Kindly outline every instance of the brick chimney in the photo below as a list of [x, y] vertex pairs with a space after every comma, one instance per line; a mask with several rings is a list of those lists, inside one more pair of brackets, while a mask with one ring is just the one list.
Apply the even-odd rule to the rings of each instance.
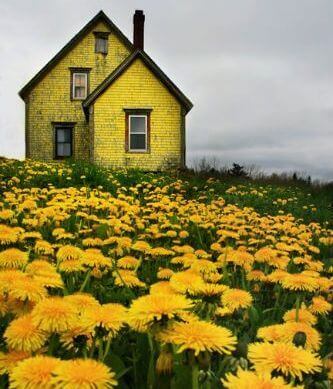
[[144, 48], [144, 26], [145, 16], [142, 10], [136, 10], [134, 15], [133, 18], [134, 29], [133, 30], [133, 44], [135, 49], [138, 49], [143, 50]]

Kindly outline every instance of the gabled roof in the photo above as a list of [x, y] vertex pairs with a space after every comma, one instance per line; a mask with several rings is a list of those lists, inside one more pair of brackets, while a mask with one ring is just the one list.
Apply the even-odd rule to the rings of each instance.
[[19, 92], [20, 97], [24, 99], [27, 94], [31, 89], [34, 86], [43, 78], [46, 73], [54, 67], [74, 46], [79, 42], [82, 37], [94, 27], [94, 25], [101, 21], [105, 22], [108, 27], [114, 32], [125, 45], [127, 47], [132, 51], [133, 49], [133, 45], [129, 40], [110, 19], [105, 13], [101, 10], [98, 14], [87, 23], [66, 45], [44, 66]]
[[133, 62], [137, 59], [141, 59], [144, 63], [154, 74], [167, 88], [177, 99], [183, 106], [185, 108], [186, 112], [190, 111], [193, 106], [192, 102], [183, 94], [180, 90], [169, 78], [148, 55], [144, 51], [140, 50], [136, 50], [123, 61], [100, 85], [96, 87], [82, 103], [84, 110], [87, 116], [89, 106], [121, 75], [124, 71], [130, 67]]

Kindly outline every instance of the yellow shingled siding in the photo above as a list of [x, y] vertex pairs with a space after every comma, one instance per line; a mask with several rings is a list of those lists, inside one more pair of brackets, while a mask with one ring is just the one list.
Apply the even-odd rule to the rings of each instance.
[[[181, 106], [177, 100], [160, 81], [145, 65], [141, 59], [136, 59], [126, 71], [95, 101], [92, 114], [94, 146], [93, 161], [99, 164], [110, 167], [124, 167], [129, 168], [136, 167], [146, 170], [156, 170], [163, 169], [173, 166], [180, 166], [181, 162]], [[124, 108], [151, 108], [150, 125], [150, 153], [133, 153], [125, 151], [125, 115]]]
[[74, 158], [89, 159], [89, 128], [82, 109], [81, 101], [70, 101], [70, 67], [78, 67], [91, 68], [90, 75], [90, 92], [94, 89], [129, 55], [129, 51], [114, 33], [109, 34], [109, 50], [106, 56], [95, 53], [95, 37], [92, 31], [110, 31], [104, 23], [100, 22], [50, 71], [46, 75], [31, 91], [26, 100], [27, 104], [26, 115], [27, 126], [26, 130], [27, 148], [27, 157], [44, 160], [51, 160], [54, 155], [54, 138], [52, 122], [76, 122], [73, 141], [74, 153]]

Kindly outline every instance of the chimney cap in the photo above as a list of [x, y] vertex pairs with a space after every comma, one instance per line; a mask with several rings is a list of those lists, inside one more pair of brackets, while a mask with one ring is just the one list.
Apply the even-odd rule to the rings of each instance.
[[144, 14], [143, 10], [135, 10], [135, 14], [138, 15], [143, 15]]

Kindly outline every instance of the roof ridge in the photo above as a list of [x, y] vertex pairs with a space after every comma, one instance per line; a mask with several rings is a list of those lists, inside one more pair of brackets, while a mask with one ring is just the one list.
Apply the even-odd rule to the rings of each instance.
[[87, 97], [82, 103], [83, 108], [86, 114], [88, 108], [98, 97], [101, 94], [125, 71], [139, 55], [146, 65], [159, 79], [169, 90], [183, 105], [188, 113], [194, 105], [192, 103], [181, 91], [150, 57], [145, 51], [138, 49], [133, 52], [120, 63], [117, 68], [112, 71]]
[[103, 10], [100, 10], [90, 21], [83, 26], [79, 32], [75, 34], [73, 38], [53, 57], [40, 69], [37, 73], [19, 92], [20, 97], [24, 99], [26, 95], [32, 87], [36, 85], [43, 76], [56, 65], [61, 58], [69, 52], [72, 47], [78, 43], [82, 36], [88, 32], [93, 26], [95, 24], [102, 18], [109, 26], [118, 36], [129, 49], [133, 51], [133, 45], [130, 41], [112, 21], [105, 13]]

